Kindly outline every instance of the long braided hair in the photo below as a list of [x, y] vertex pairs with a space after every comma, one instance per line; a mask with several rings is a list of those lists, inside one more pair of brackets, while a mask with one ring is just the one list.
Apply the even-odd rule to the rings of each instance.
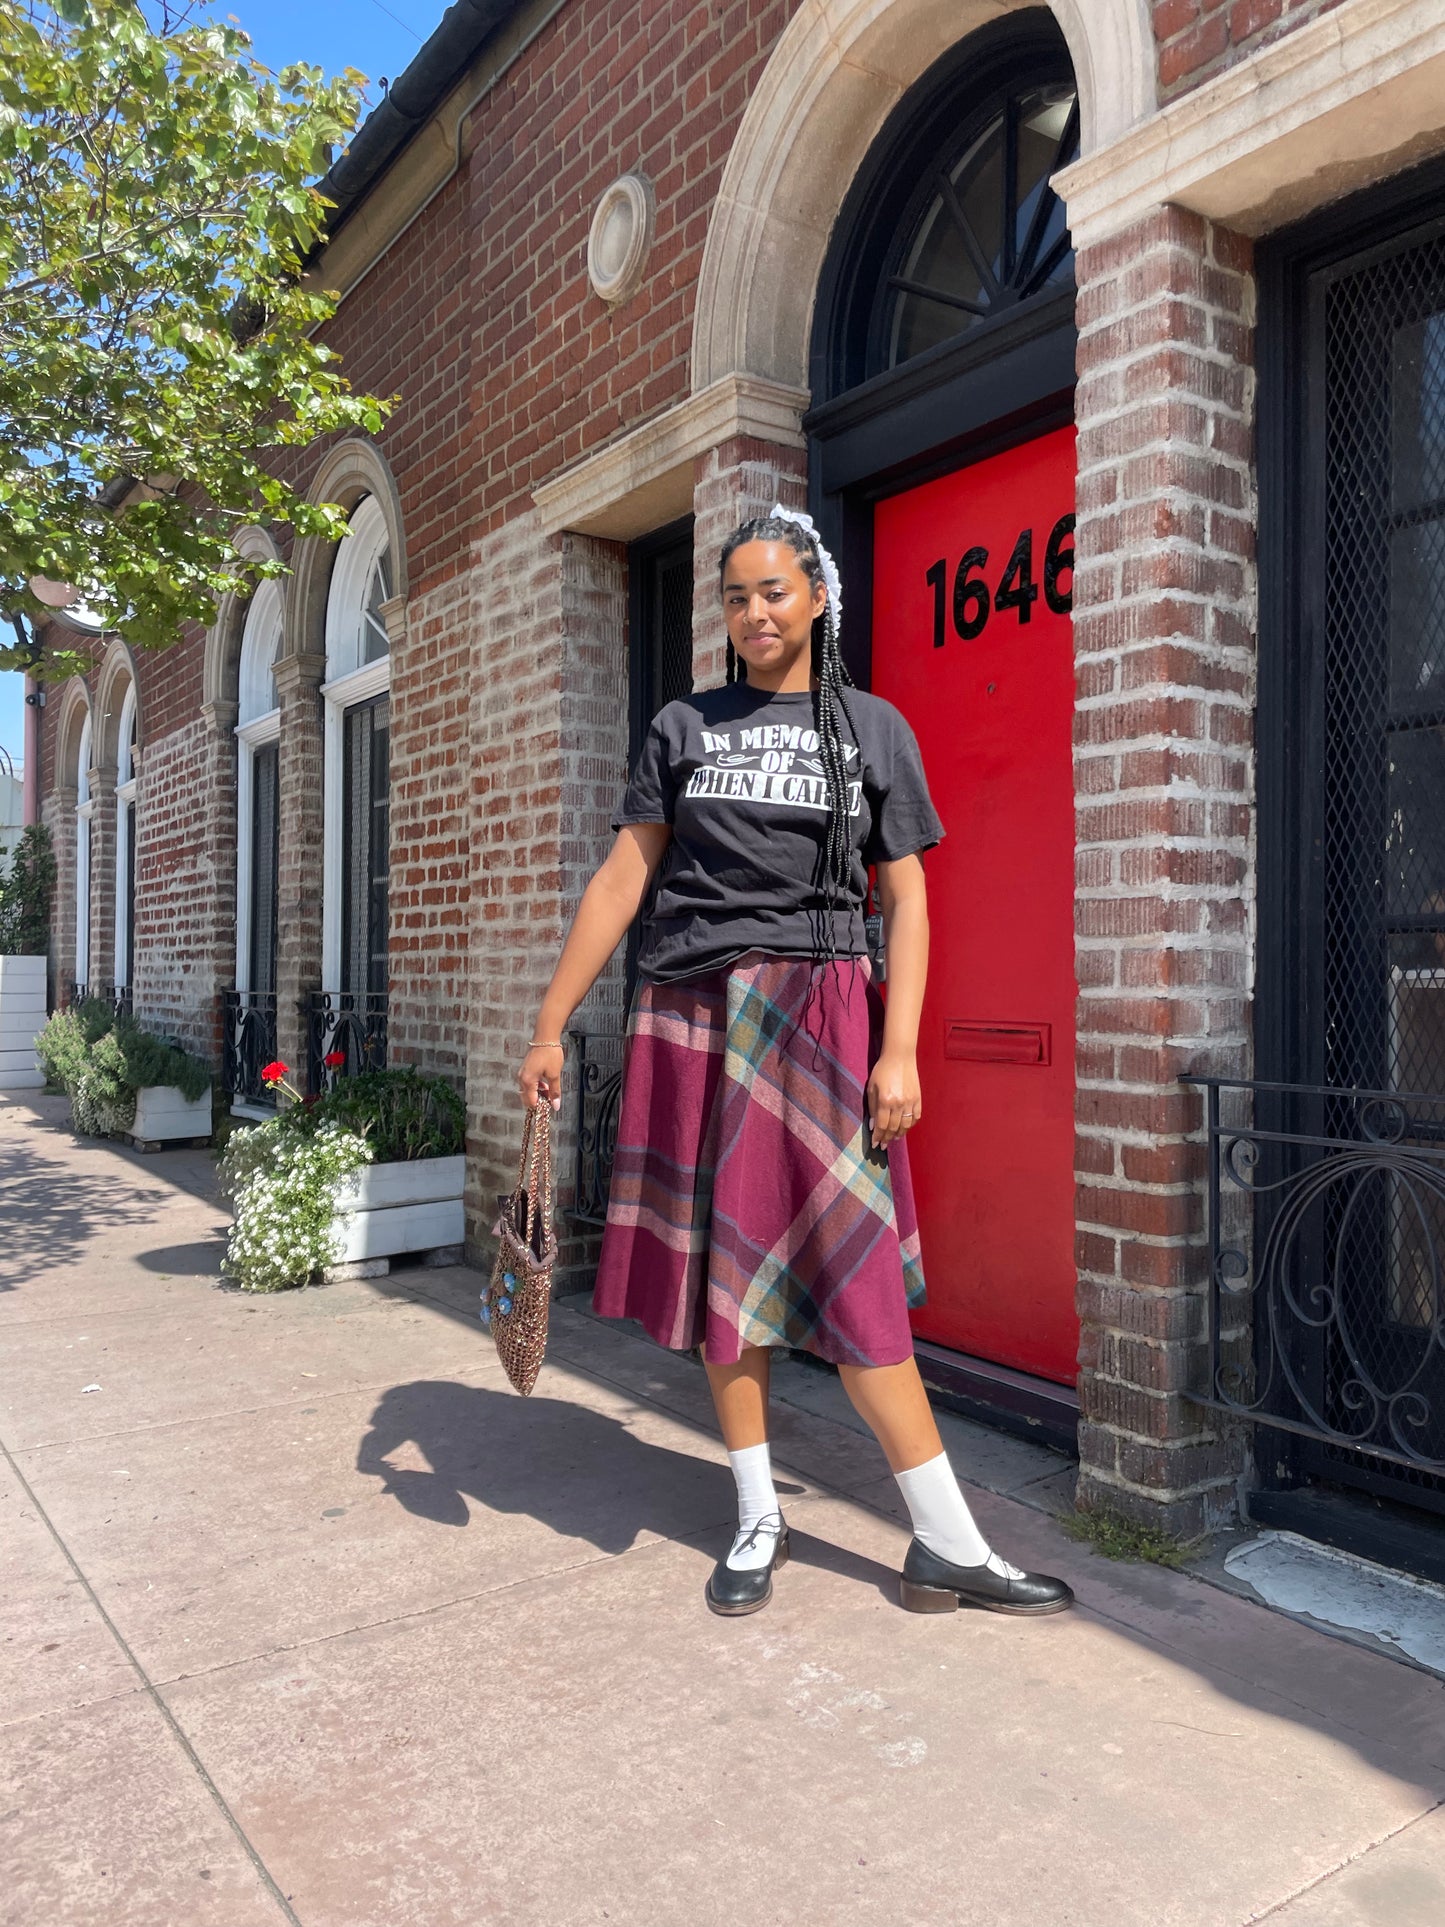
[[[812, 622], [811, 669], [819, 684], [815, 704], [821, 760], [828, 789], [827, 821], [814, 882], [822, 901], [815, 913], [815, 957], [829, 965], [835, 958], [835, 914], [840, 895], [848, 889], [853, 855], [847, 768], [839, 725], [840, 712], [847, 722], [854, 746], [860, 746], [859, 734], [844, 691], [855, 686], [840, 653], [838, 610], [831, 593], [821, 614]], [[819, 541], [809, 525], [777, 512], [743, 522], [726, 540], [719, 559], [720, 586], [732, 553], [744, 544], [758, 540], [782, 543], [792, 550], [811, 585], [826, 581]], [[739, 661], [729, 637], [726, 649], [726, 684], [746, 682], [746, 666]]]

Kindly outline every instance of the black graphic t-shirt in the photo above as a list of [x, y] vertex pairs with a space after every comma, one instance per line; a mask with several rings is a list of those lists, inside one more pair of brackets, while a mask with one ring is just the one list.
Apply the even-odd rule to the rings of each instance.
[[[638, 969], [652, 981], [671, 981], [722, 968], [751, 948], [793, 957], [817, 955], [823, 903], [821, 860], [826, 832], [827, 788], [817, 732], [817, 696], [807, 691], [774, 694], [739, 683], [670, 702], [654, 718], [612, 826], [665, 821], [674, 830], [643, 913]], [[899, 710], [881, 697], [850, 689], [846, 698], [860, 738], [854, 743], [845, 715], [838, 718], [849, 782], [853, 854], [850, 881], [834, 912], [835, 955], [862, 955], [867, 949], [863, 918], [867, 866], [933, 847], [945, 833], [929, 796], [916, 739]]]

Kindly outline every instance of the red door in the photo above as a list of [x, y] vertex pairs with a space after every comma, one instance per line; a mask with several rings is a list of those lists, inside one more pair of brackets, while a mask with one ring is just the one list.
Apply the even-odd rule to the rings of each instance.
[[873, 691], [897, 704], [916, 732], [946, 838], [926, 856], [932, 940], [918, 1051], [925, 1115], [909, 1140], [929, 1301], [913, 1321], [920, 1337], [1031, 1373], [1072, 1384], [1078, 1371], [1074, 1260], [1073, 665], [1071, 623], [1075, 433], [1068, 427], [879, 503], [875, 513]]

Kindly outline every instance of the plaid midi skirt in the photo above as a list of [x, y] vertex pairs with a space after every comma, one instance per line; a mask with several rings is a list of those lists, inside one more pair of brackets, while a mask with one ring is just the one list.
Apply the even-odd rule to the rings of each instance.
[[723, 970], [683, 981], [640, 984], [627, 1020], [616, 1152], [593, 1304], [599, 1315], [638, 1320], [654, 1339], [673, 1350], [701, 1348], [708, 1363], [736, 1363], [744, 1346], [782, 1346], [808, 1351], [834, 1363], [884, 1366], [912, 1356], [908, 1309], [925, 1301], [919, 1239], [905, 1138], [875, 1149], [867, 1123], [866, 1083], [882, 1043], [884, 1006], [867, 956], [818, 962], [751, 951]]

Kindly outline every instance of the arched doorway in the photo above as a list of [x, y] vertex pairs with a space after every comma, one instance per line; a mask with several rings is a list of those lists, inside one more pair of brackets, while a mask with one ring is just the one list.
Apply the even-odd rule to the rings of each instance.
[[1074, 1242], [1073, 652], [1072, 648], [1074, 297], [1070, 236], [1050, 178], [1079, 153], [1080, 109], [1069, 49], [1051, 15], [1018, 13], [953, 47], [897, 104], [859, 171], [836, 224], [817, 293], [810, 356], [810, 488], [815, 514], [840, 552], [851, 605], [845, 649], [855, 681], [896, 703], [914, 727], [947, 835], [928, 860], [933, 945], [918, 1052], [929, 1112], [910, 1145], [930, 1299], [914, 1321], [919, 1338], [1012, 1371], [1068, 1385], [1077, 1373]]

